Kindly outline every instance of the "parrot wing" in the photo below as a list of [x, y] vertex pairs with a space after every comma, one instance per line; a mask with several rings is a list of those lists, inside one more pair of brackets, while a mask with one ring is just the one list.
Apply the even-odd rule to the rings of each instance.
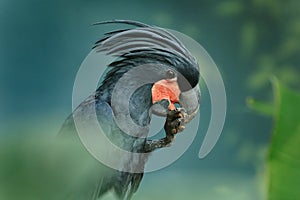
[[[88, 175], [85, 179], [90, 179], [77, 184], [83, 184], [76, 187], [79, 189], [75, 192], [73, 192], [71, 199], [76, 199], [95, 200], [99, 198], [109, 190], [113, 190], [119, 199], [131, 199], [132, 195], [136, 192], [139, 186], [143, 176], [143, 173], [135, 173], [123, 172], [115, 170], [105, 166], [99, 162], [95, 162], [95, 167], [99, 168], [99, 173], [93, 174]], [[120, 138], [120, 134], [125, 134], [118, 127], [115, 123], [112, 109], [108, 103], [104, 101], [99, 100], [95, 98], [95, 94], [93, 94], [80, 104], [74, 111], [65, 121], [59, 133], [59, 137], [70, 138], [77, 141], [81, 145], [80, 139], [78, 134], [74, 120], [74, 114], [78, 119], [78, 116], [81, 122], [90, 120], [92, 113], [91, 109], [95, 108], [98, 120], [103, 130], [109, 139], [113, 142], [116, 138]], [[125, 149], [127, 148], [123, 145], [128, 141], [125, 142], [119, 141], [120, 145], [122, 144]], [[136, 138], [132, 138], [132, 140], [136, 140]], [[128, 163], [124, 163], [124, 165], [128, 165]], [[91, 156], [90, 154], [87, 155]]]

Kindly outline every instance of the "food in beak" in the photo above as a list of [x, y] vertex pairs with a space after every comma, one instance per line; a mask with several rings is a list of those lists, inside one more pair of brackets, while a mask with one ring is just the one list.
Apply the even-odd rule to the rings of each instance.
[[153, 104], [162, 100], [168, 100], [169, 102], [168, 110], [172, 110], [176, 109], [175, 104], [175, 103], [179, 103], [179, 99], [180, 91], [177, 81], [177, 78], [173, 78], [171, 79], [163, 79], [155, 83], [154, 84], [152, 88], [152, 102]]

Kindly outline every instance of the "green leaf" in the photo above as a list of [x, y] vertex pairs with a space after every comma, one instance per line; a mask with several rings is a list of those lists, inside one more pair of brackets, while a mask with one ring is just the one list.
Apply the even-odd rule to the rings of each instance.
[[268, 167], [268, 200], [299, 199], [300, 195], [299, 184], [300, 186], [300, 147], [299, 149], [300, 141], [300, 120], [299, 116], [300, 110], [300, 93], [291, 90], [287, 88], [274, 79], [273, 82], [275, 94], [275, 126], [271, 141], [267, 163]]
[[300, 93], [287, 88], [275, 78], [273, 78], [272, 82], [274, 93], [274, 104], [260, 102], [251, 98], [247, 98], [247, 105], [252, 109], [262, 114], [273, 116], [275, 123], [267, 158], [267, 192], [268, 200], [292, 200], [299, 199], [300, 195], [299, 185], [300, 185], [300, 130], [300, 119], [299, 115], [300, 111]]
[[248, 97], [246, 100], [246, 102], [249, 108], [253, 109], [254, 110], [259, 113], [264, 114], [262, 115], [273, 116], [274, 114], [274, 107], [273, 103], [267, 103], [256, 100], [251, 97]]

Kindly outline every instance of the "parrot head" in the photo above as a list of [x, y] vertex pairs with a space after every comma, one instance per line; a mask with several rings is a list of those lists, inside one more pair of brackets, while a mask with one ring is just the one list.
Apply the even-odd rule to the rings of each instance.
[[[187, 115], [184, 122], [187, 123], [198, 113], [200, 102], [200, 93], [199, 84], [200, 75], [198, 63], [185, 46], [175, 36], [165, 29], [154, 26], [147, 25], [136, 21], [120, 20], [107, 21], [95, 23], [95, 25], [113, 23], [121, 23], [135, 26], [135, 28], [118, 30], [106, 33], [104, 38], [95, 43], [94, 49], [98, 52], [103, 52], [118, 59], [108, 65], [112, 68], [106, 76], [106, 80], [110, 80], [113, 76], [116, 80], [112, 82], [110, 87], [114, 87], [117, 80], [122, 78], [126, 72], [127, 79], [128, 84], [127, 88], [135, 84], [139, 81], [147, 83], [151, 83], [150, 89], [151, 101], [152, 105], [151, 109], [153, 114], [165, 116], [168, 109], [173, 110], [178, 106], [186, 110]], [[142, 65], [141, 71], [136, 69]], [[129, 71], [135, 69], [134, 74]], [[163, 105], [162, 102], [167, 102], [167, 105]]]

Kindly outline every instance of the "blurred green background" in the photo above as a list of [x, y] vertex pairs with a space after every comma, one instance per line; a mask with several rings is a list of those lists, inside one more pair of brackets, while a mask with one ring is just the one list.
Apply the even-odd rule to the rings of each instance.
[[[266, 102], [272, 102], [274, 97], [270, 80], [270, 76], [276, 76], [281, 83], [296, 90], [300, 90], [300, 0], [281, 1], [277, 0], [202, 0], [170, 1], [166, 0], [138, 1], [55, 0], [49, 1], [29, 0], [25, 1], [9, 0], [0, 0], [0, 132], [2, 152], [0, 167], [7, 161], [21, 166], [8, 166], [12, 171], [5, 171], [7, 180], [26, 178], [23, 174], [34, 173], [30, 176], [34, 179], [36, 170], [22, 171], [21, 160], [40, 150], [25, 151], [17, 144], [8, 145], [5, 139], [11, 136], [21, 143], [33, 133], [40, 135], [55, 135], [66, 117], [71, 111], [71, 98], [73, 83], [77, 71], [82, 61], [90, 51], [93, 44], [105, 32], [122, 27], [121, 25], [91, 26], [92, 22], [114, 19], [130, 19], [179, 31], [188, 35], [200, 43], [213, 58], [222, 74], [226, 89], [228, 101], [228, 109], [225, 127], [219, 141], [213, 151], [203, 160], [198, 159], [197, 155], [206, 130], [210, 111], [209, 98], [205, 95], [201, 110], [201, 127], [193, 144], [183, 156], [169, 167], [146, 175], [135, 199], [152, 199], [168, 191], [170, 199], [212, 199], [265, 199], [266, 193], [264, 177], [265, 171], [265, 161], [273, 127], [272, 117], [258, 114], [247, 107], [246, 102], [247, 97], [251, 96]], [[5, 194], [3, 185], [7, 181], [0, 174], [0, 194]], [[46, 164], [41, 166], [41, 173], [48, 173]], [[31, 146], [37, 143], [30, 141], [23, 145]], [[25, 191], [17, 189], [23, 186], [16, 186], [15, 193]], [[34, 156], [43, 157], [41, 152]], [[53, 187], [49, 181], [46, 186]], [[9, 173], [18, 175], [9, 177]]]

